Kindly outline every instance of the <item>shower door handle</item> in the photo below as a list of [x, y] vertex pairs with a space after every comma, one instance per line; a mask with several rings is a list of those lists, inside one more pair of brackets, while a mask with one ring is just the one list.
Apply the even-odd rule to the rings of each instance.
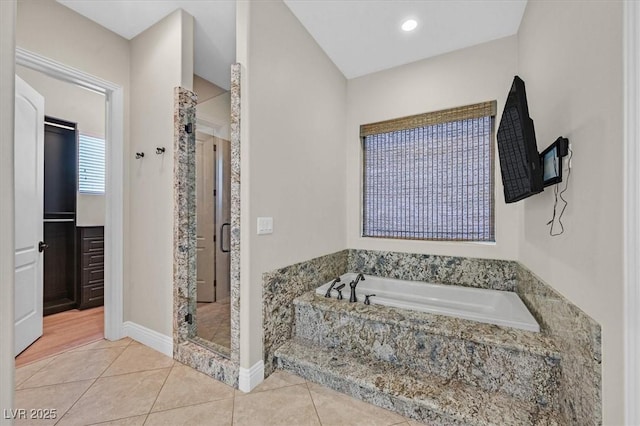
[[223, 223], [220, 228], [220, 250], [224, 253], [226, 253], [230, 252], [230, 248], [225, 250], [224, 247], [224, 227], [226, 226], [230, 226], [230, 223]]

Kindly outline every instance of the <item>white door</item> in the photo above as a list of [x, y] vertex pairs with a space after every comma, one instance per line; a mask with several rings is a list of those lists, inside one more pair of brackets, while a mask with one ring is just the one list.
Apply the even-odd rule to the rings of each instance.
[[231, 155], [230, 142], [215, 136], [216, 154], [216, 231], [218, 231], [217, 238], [219, 242], [216, 246], [216, 256], [215, 254], [216, 268], [215, 272], [216, 280], [216, 301], [223, 301], [229, 298], [230, 294], [230, 232], [231, 212], [230, 208], [231, 194], [231, 175], [230, 171], [231, 167]]
[[44, 98], [16, 75], [14, 160], [15, 172], [15, 356], [21, 352], [43, 334], [43, 258], [39, 245], [43, 237], [44, 130]]
[[215, 233], [214, 202], [214, 179], [215, 169], [213, 136], [208, 135], [197, 132], [196, 143], [196, 214], [197, 254], [196, 258], [197, 268], [197, 302], [216, 302], [215, 287], [215, 247], [214, 237]]

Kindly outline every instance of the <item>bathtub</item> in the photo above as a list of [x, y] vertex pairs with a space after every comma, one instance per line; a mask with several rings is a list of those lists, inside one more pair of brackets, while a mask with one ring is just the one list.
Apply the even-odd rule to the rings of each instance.
[[[371, 305], [381, 305], [461, 318], [486, 323], [511, 327], [536, 332], [540, 331], [539, 325], [516, 293], [505, 291], [481, 289], [452, 285], [444, 285], [413, 281], [409, 281], [365, 275], [365, 280], [358, 283], [356, 290], [358, 303], [363, 303], [365, 299], [365, 294], [376, 294], [370, 298]], [[350, 291], [349, 283], [356, 279], [357, 273], [348, 273], [341, 276], [341, 281], [337, 285], [346, 284], [342, 291], [345, 303], [349, 303]], [[331, 283], [326, 283], [316, 289], [316, 293], [323, 296]], [[334, 289], [331, 293], [332, 298], [336, 298], [338, 294]]]

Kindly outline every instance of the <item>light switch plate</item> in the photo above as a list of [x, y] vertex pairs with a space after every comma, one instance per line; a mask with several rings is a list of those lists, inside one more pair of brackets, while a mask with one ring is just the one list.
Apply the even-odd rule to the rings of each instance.
[[271, 217], [258, 217], [257, 220], [257, 234], [259, 235], [272, 234], [273, 232], [273, 218]]

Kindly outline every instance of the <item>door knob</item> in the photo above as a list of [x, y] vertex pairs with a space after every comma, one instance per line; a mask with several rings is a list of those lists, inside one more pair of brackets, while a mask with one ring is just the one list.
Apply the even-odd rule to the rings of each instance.
[[42, 241], [40, 241], [38, 245], [38, 251], [41, 252], [42, 252], [49, 247], [48, 244], [47, 244]]

